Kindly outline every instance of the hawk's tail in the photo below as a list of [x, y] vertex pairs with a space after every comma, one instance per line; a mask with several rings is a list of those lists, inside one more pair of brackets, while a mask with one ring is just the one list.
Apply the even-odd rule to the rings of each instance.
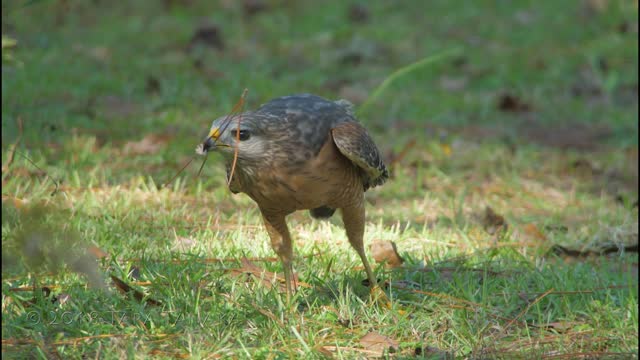
[[310, 210], [310, 214], [313, 218], [320, 219], [327, 219], [329, 218], [335, 213], [336, 209], [330, 208], [326, 206], [316, 208]]

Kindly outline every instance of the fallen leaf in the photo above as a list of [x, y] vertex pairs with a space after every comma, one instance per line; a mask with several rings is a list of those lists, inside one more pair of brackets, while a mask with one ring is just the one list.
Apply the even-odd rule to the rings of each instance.
[[508, 225], [505, 220], [504, 217], [496, 213], [491, 207], [487, 206], [485, 209], [483, 220], [482, 220], [485, 231], [492, 235], [499, 231], [503, 231], [507, 229]]
[[398, 350], [399, 343], [395, 340], [391, 338], [374, 331], [371, 331], [364, 336], [360, 339], [360, 343], [365, 349], [370, 351], [377, 352], [380, 357], [384, 355], [385, 351], [394, 352]]
[[6, 199], [10, 199], [12, 204], [16, 209], [21, 210], [25, 208], [29, 203], [29, 199], [22, 199], [10, 196], [2, 195], [2, 197], [3, 203]]
[[316, 350], [325, 356], [332, 359], [333, 357], [333, 355], [332, 350], [324, 346], [319, 346], [315, 348]]
[[268, 5], [266, 1], [264, 0], [244, 0], [242, 4], [243, 6], [243, 14], [250, 17], [264, 11], [268, 10]]
[[150, 75], [146, 77], [145, 85], [145, 92], [149, 94], [155, 94], [159, 93], [161, 89], [161, 85], [159, 79], [151, 75]]
[[125, 144], [123, 148], [123, 152], [128, 155], [136, 155], [153, 154], [158, 152], [165, 146], [169, 139], [169, 136], [159, 135], [155, 134], [151, 134], [146, 136], [142, 139], [138, 141], [130, 141]]
[[348, 18], [351, 22], [356, 23], [365, 23], [369, 20], [370, 16], [369, 10], [366, 6], [362, 4], [357, 3], [355, 4], [351, 4], [348, 9]]
[[96, 246], [92, 246], [94, 245], [88, 247], [87, 252], [91, 255], [93, 255], [96, 259], [100, 259], [109, 257], [109, 253], [106, 252]]
[[546, 236], [539, 230], [535, 224], [531, 223], [530, 223], [523, 226], [522, 230], [527, 236], [536, 240], [544, 241], [546, 240]]
[[631, 23], [626, 21], [624, 21], [618, 25], [617, 30], [620, 34], [625, 34], [629, 33], [638, 34], [638, 27], [639, 23], [636, 21]]
[[599, 13], [604, 11], [608, 8], [609, 2], [609, 0], [585, 0], [584, 2], [584, 6], [590, 11]]
[[498, 102], [498, 109], [502, 111], [509, 112], [527, 112], [531, 110], [531, 105], [525, 102], [521, 99], [515, 95], [507, 93], [503, 93], [505, 94], [500, 95]]
[[396, 245], [393, 241], [374, 241], [370, 246], [370, 250], [372, 255], [374, 259], [377, 263], [383, 263], [387, 266], [392, 267], [397, 267], [401, 266], [404, 261], [398, 253]]
[[188, 45], [188, 50], [190, 50], [195, 46], [200, 44], [220, 50], [224, 50], [224, 44], [221, 33], [220, 29], [217, 25], [209, 24], [200, 26], [194, 33]]

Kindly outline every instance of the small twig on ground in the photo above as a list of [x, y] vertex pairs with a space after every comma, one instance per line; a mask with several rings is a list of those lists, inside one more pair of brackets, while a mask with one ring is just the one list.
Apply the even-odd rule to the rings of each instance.
[[565, 291], [556, 291], [540, 293], [521, 293], [518, 295], [522, 297], [531, 296], [539, 296], [544, 294], [549, 295], [567, 295], [588, 294], [600, 291], [615, 289], [623, 289], [628, 288], [633, 286], [633, 284], [629, 285], [613, 285], [609, 286], [590, 289], [581, 290]]
[[240, 138], [240, 127], [242, 116], [242, 111], [244, 103], [244, 100], [248, 90], [244, 89], [240, 99], [234, 108], [234, 109], [238, 108], [239, 113], [240, 112], [237, 123], [236, 139], [236, 143], [232, 165], [229, 175], [227, 185], [228, 186], [230, 185], [232, 180], [237, 162], [238, 155], [239, 149], [238, 149]]
[[50, 195], [50, 196], [54, 196], [58, 191], [60, 186], [58, 182], [53, 178], [44, 170], [28, 157], [20, 152], [16, 151], [14, 152], [19, 155], [25, 159], [36, 168], [42, 172], [45, 176], [47, 178], [52, 182], [54, 183], [55, 187], [55, 188]]
[[501, 333], [505, 331], [511, 326], [521, 317], [528, 312], [531, 307], [540, 301], [545, 297], [550, 294], [554, 292], [554, 289], [552, 288], [539, 296], [533, 301], [525, 307], [525, 309], [520, 312], [517, 316], [510, 321], [505, 326], [502, 330]]

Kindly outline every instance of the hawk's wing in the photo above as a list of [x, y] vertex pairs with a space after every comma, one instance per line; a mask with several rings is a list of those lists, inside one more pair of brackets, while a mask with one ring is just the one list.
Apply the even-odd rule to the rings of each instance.
[[382, 160], [378, 149], [366, 130], [363, 126], [356, 122], [344, 122], [332, 128], [331, 132], [333, 140], [340, 152], [354, 164], [363, 170], [365, 174], [365, 190], [369, 187], [374, 187], [383, 184], [388, 178], [388, 172]]

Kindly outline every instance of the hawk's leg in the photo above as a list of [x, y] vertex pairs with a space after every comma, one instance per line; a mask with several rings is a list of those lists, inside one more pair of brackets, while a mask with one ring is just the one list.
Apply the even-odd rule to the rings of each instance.
[[[262, 211], [263, 220], [271, 241], [272, 247], [280, 259], [283, 265], [284, 275], [286, 284], [287, 298], [289, 298], [292, 293], [292, 279], [293, 271], [292, 267], [293, 253], [291, 237], [286, 223], [284, 214], [273, 214]], [[295, 283], [294, 288], [298, 286]]]
[[365, 213], [364, 202], [360, 201], [355, 205], [342, 208], [342, 216], [348, 239], [353, 248], [354, 248], [362, 260], [369, 282], [371, 289], [373, 289], [377, 284], [377, 282], [366, 256], [363, 241], [365, 221]]

